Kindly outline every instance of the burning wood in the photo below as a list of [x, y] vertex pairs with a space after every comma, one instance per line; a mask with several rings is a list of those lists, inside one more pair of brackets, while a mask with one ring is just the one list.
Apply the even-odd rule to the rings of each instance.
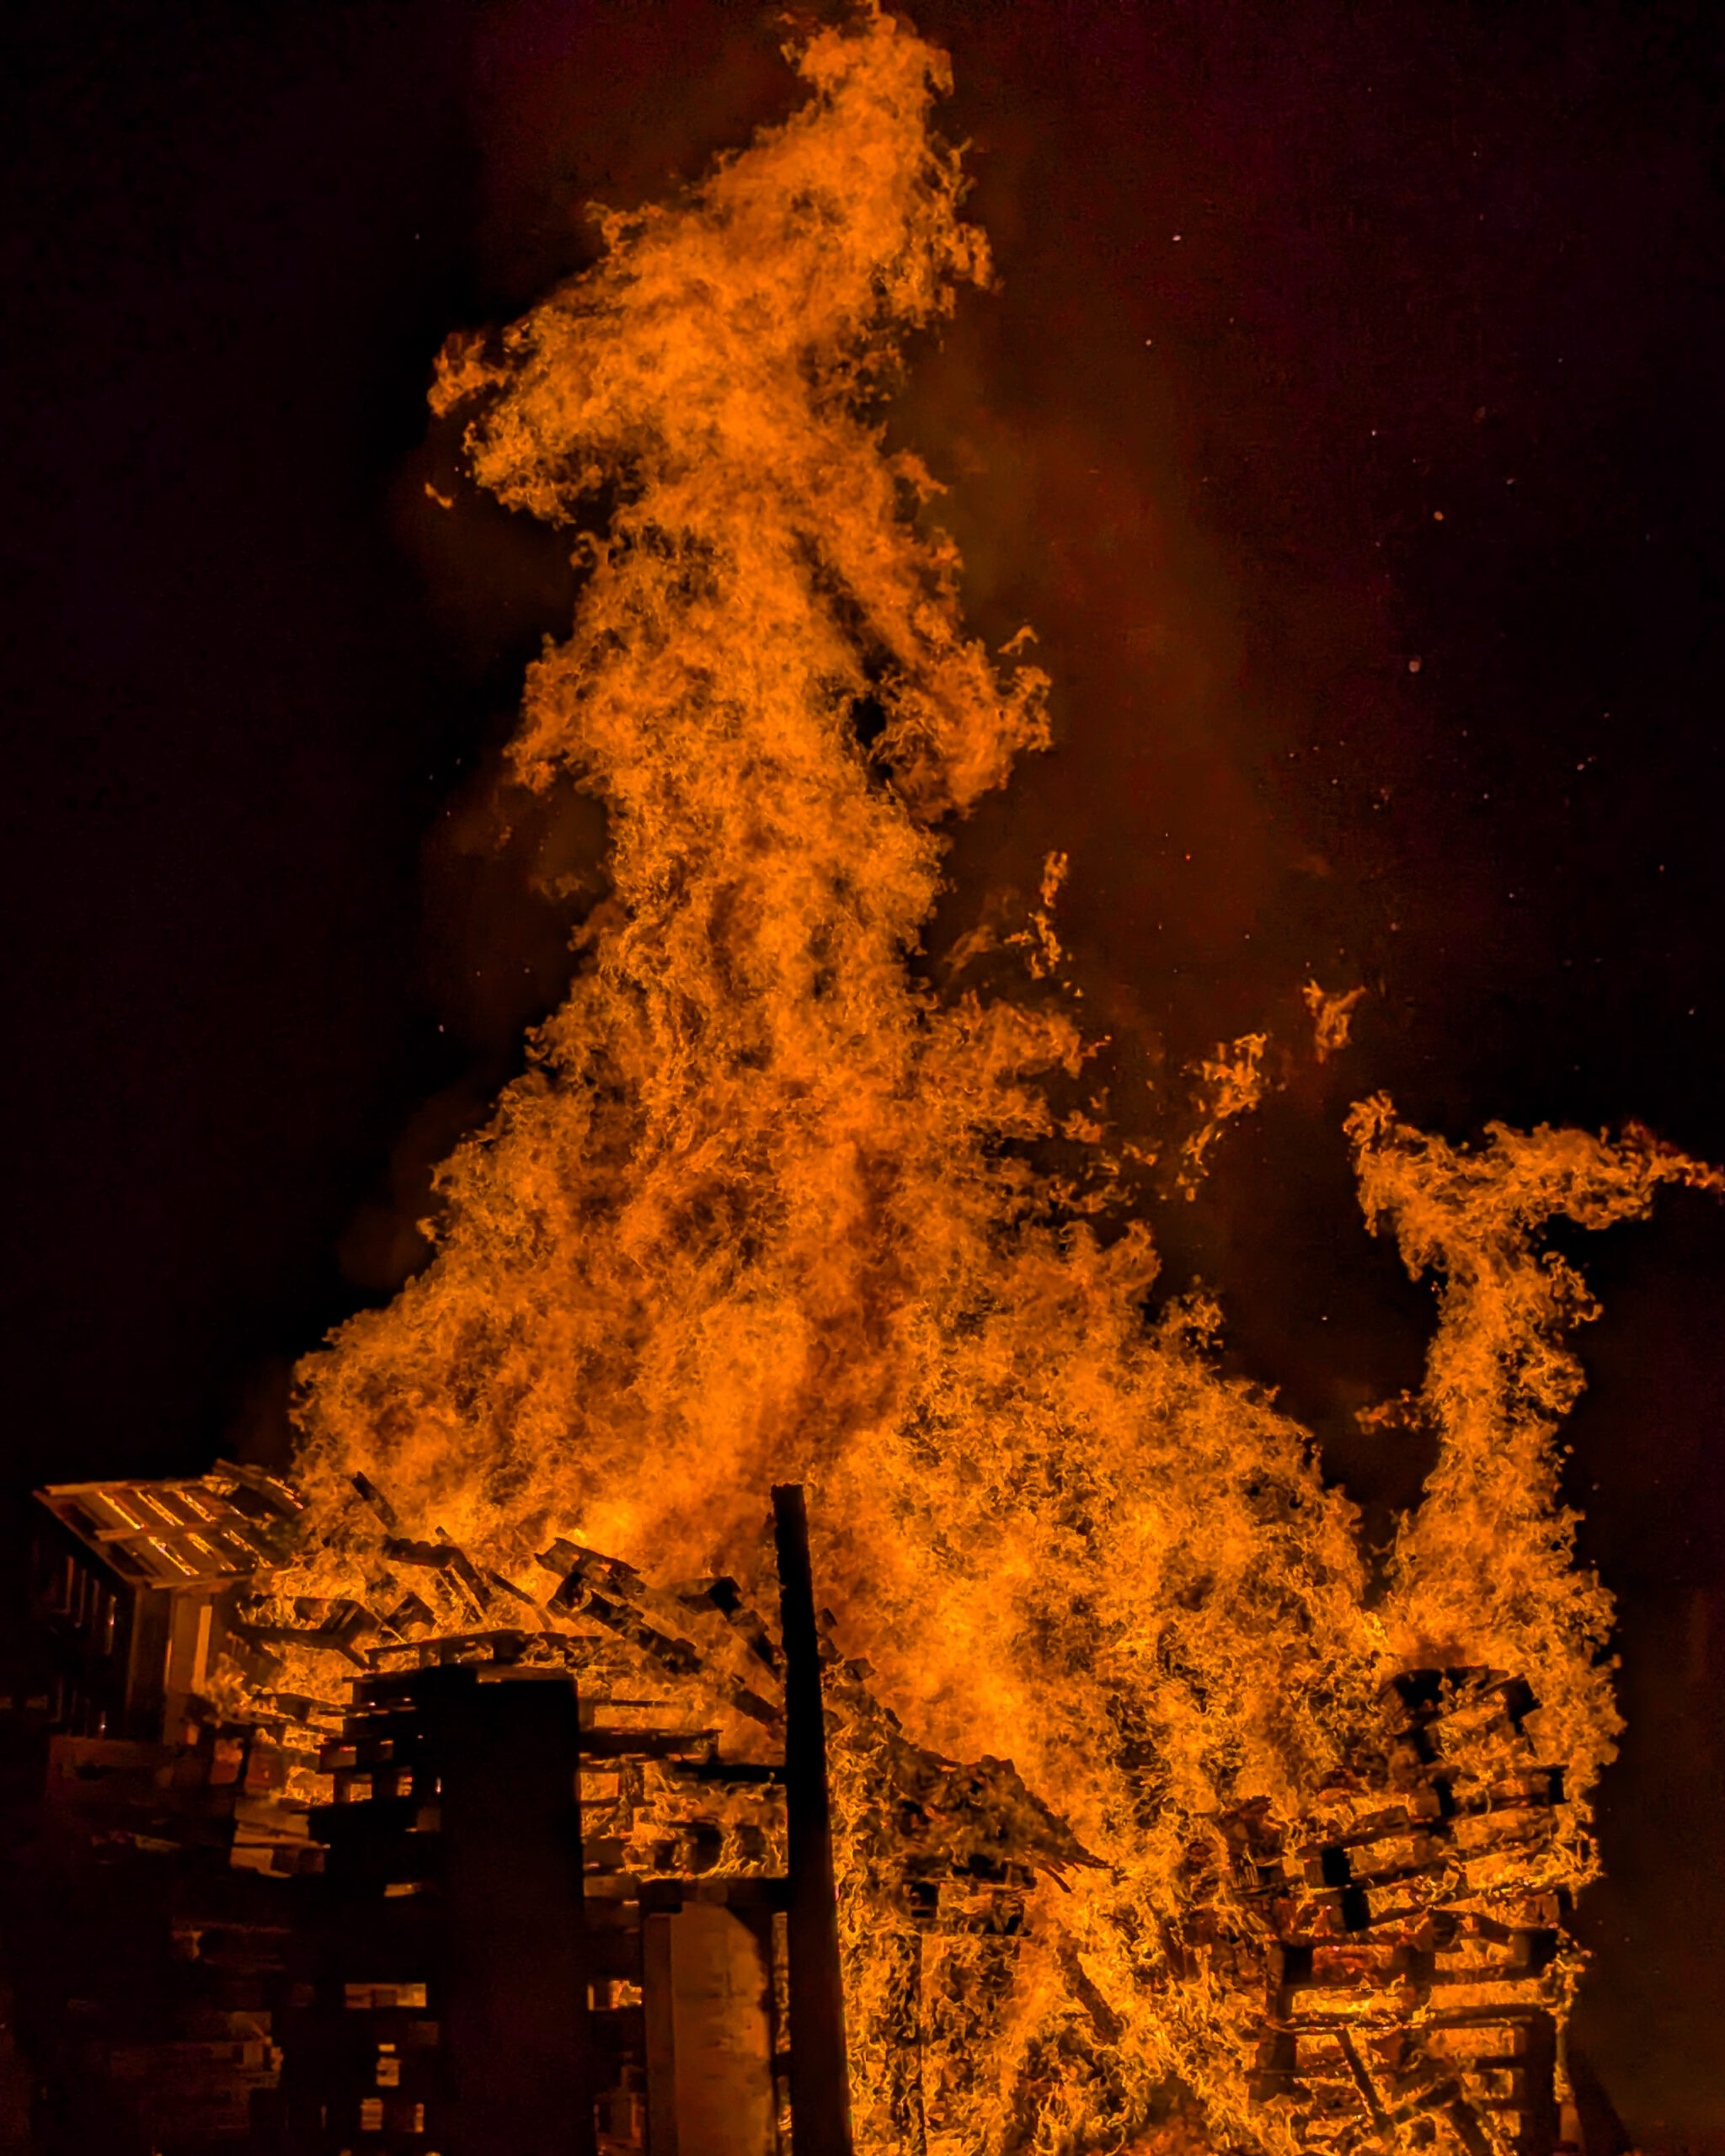
[[1268, 2113], [1284, 2116], [1307, 2147], [1351, 2148], [1366, 2128], [1383, 2137], [1419, 2122], [1427, 2146], [1471, 2152], [1549, 2150], [1557, 2136], [1557, 2034], [1579, 1973], [1580, 1956], [1562, 1929], [1568, 1899], [1560, 1883], [1585, 1859], [1563, 1817], [1562, 1774], [1542, 1764], [1525, 1727], [1536, 1705], [1523, 1681], [1484, 1669], [1407, 1673], [1387, 1689], [1383, 1734], [1317, 1793], [1310, 1812], [1290, 1834], [1258, 1806], [1240, 1808], [1215, 1822], [1221, 1850], [1199, 1844], [1189, 1854], [1193, 1913], [1183, 1928], [1186, 1951], [1242, 1997], [1263, 2001], [1253, 2095]]
[[[767, 1492], [794, 1481], [817, 1497], [814, 1568], [832, 1606], [821, 1662], [849, 2073], [857, 2144], [867, 2153], [1393, 2146], [1534, 2156], [1553, 2136], [1551, 2054], [1576, 1969], [1561, 1915], [1595, 1870], [1586, 1807], [1618, 1726], [1602, 1653], [1610, 1613], [1557, 1494], [1556, 1432], [1581, 1382], [1566, 1334], [1591, 1309], [1578, 1273], [1540, 1247], [1546, 1224], [1639, 1218], [1661, 1184], [1718, 1179], [1646, 1137], [1493, 1130], [1481, 1150], [1450, 1148], [1368, 1101], [1350, 1120], [1365, 1212], [1439, 1282], [1439, 1321], [1417, 1413], [1438, 1439], [1437, 1468], [1376, 1582], [1351, 1506], [1273, 1397], [1220, 1371], [1212, 1305], [1173, 1297], [1146, 1323], [1157, 1261], [1144, 1223], [1110, 1211], [1126, 1145], [1103, 1104], [1056, 1107], [1095, 1051], [1063, 986], [1046, 888], [1028, 989], [937, 1000], [909, 964], [942, 884], [943, 830], [1047, 739], [1042, 675], [966, 632], [953, 545], [928, 519], [937, 486], [914, 456], [886, 451], [868, 401], [988, 256], [959, 214], [960, 167], [928, 129], [943, 57], [874, 10], [798, 48], [809, 101], [676, 205], [604, 219], [604, 259], [496, 338], [451, 344], [434, 400], [463, 419], [473, 476], [504, 503], [571, 531], [587, 574], [569, 639], [533, 667], [511, 768], [527, 785], [579, 784], [606, 804], [611, 893], [584, 931], [581, 969], [491, 1122], [443, 1167], [435, 1255], [389, 1308], [359, 1315], [300, 1369], [303, 1504], [241, 1530], [257, 1569], [210, 1694], [271, 1728], [295, 1795], [344, 1788], [334, 1814], [403, 1801], [383, 1758], [328, 1764], [382, 1714], [476, 1662], [579, 1680], [595, 1874], [638, 1881], [777, 1880], [789, 1865], [782, 1751], [801, 1684], [772, 1634]], [[1265, 1036], [1248, 1033], [1204, 1069], [1203, 1130], [1178, 1156], [1188, 1183], [1263, 1084]], [[680, 1935], [714, 1983], [739, 1936], [701, 1918]], [[1319, 998], [1319, 1045], [1340, 1041], [1346, 999]], [[137, 1543], [143, 1567], [181, 1547], [165, 1526]], [[1092, 1160], [1093, 1177], [1055, 1171], [1055, 1139]], [[238, 1510], [277, 1502], [235, 1470]], [[628, 2142], [621, 2081], [606, 2132]]]

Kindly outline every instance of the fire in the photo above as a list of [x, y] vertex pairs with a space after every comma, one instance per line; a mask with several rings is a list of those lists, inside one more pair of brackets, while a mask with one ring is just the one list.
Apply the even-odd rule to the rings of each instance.
[[1457, 1643], [1470, 1657], [1514, 1665], [1543, 1702], [1545, 1745], [1587, 1787], [1613, 1754], [1611, 1739], [1621, 1725], [1598, 1653], [1610, 1629], [1610, 1598], [1595, 1577], [1572, 1561], [1577, 1514], [1559, 1501], [1557, 1432], [1585, 1382], [1564, 1335], [1599, 1312], [1576, 1268], [1557, 1253], [1536, 1249], [1539, 1230], [1557, 1218], [1593, 1230], [1647, 1215], [1658, 1187], [1671, 1182], [1719, 1191], [1725, 1180], [1632, 1127], [1619, 1144], [1543, 1126], [1529, 1135], [1493, 1124], [1486, 1152], [1473, 1155], [1397, 1123], [1391, 1104], [1380, 1097], [1356, 1106], [1349, 1119], [1367, 1222], [1391, 1226], [1411, 1275], [1440, 1274], [1439, 1321], [1421, 1393], [1412, 1405], [1439, 1433], [1439, 1456], [1417, 1513], [1403, 1523], [1393, 1555], [1391, 1593], [1381, 1611], [1389, 1653], [1405, 1661]]
[[[531, 669], [512, 761], [533, 787], [571, 777], [606, 806], [611, 884], [567, 1001], [534, 1036], [530, 1070], [441, 1172], [433, 1258], [387, 1309], [356, 1316], [300, 1369], [298, 1475], [313, 1525], [283, 1595], [366, 1596], [382, 1570], [381, 1519], [352, 1482], [370, 1477], [410, 1539], [451, 1538], [492, 1574], [519, 1581], [559, 1535], [612, 1554], [656, 1583], [724, 1572], [770, 1609], [769, 1489], [808, 1486], [820, 1592], [832, 1609], [839, 1854], [859, 2144], [868, 2148], [1113, 2148], [1207, 2129], [1220, 2145], [1287, 2145], [1288, 2113], [1250, 2092], [1262, 1994], [1233, 1980], [1193, 1883], [1231, 1817], [1291, 1833], [1380, 1730], [1385, 1680], [1423, 1664], [1511, 1672], [1532, 1685], [1530, 1745], [1566, 1769], [1572, 1828], [1527, 1862], [1527, 1892], [1589, 1876], [1584, 1799], [1617, 1726], [1599, 1652], [1610, 1612], [1557, 1496], [1557, 1428], [1580, 1381], [1563, 1335], [1591, 1310], [1574, 1270], [1537, 1249], [1547, 1219], [1596, 1226], [1644, 1213], [1658, 1183], [1710, 1178], [1651, 1140], [1498, 1131], [1483, 1153], [1455, 1151], [1369, 1102], [1352, 1120], [1368, 1220], [1394, 1228], [1411, 1270], [1439, 1275], [1440, 1317], [1418, 1412], [1439, 1433], [1440, 1462], [1375, 1598], [1353, 1508], [1270, 1394], [1217, 1374], [1210, 1305], [1177, 1298], [1146, 1320], [1157, 1264], [1147, 1230], [1042, 1171], [1035, 1147], [1057, 1127], [1045, 1080], [1081, 1070], [1090, 1043], [1053, 994], [938, 996], [910, 966], [942, 880], [943, 829], [1046, 740], [1042, 675], [966, 633], [933, 479], [869, 417], [903, 340], [990, 274], [984, 238], [960, 219], [961, 171], [928, 125], [946, 62], [907, 29], [873, 12], [797, 50], [808, 101], [676, 205], [606, 217], [604, 259], [501, 334], [446, 352], [433, 401], [466, 415], [473, 472], [504, 502], [564, 528], [587, 573], [569, 637]], [[1038, 1879], [1012, 1937], [920, 1939], [879, 1791], [911, 1790], [937, 1833], [975, 1801]], [[1206, 1134], [1257, 1099], [1262, 1035], [1204, 1065]], [[1034, 975], [1057, 969], [1055, 857], [1028, 942]], [[1123, 1146], [1098, 1116], [1060, 1124], [1104, 1163]], [[895, 2031], [920, 2061], [913, 2125]]]

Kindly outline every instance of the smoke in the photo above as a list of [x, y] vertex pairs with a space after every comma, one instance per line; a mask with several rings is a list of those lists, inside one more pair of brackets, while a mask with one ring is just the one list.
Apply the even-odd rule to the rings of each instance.
[[[1156, 1255], [1126, 1201], [1132, 1143], [1092, 1086], [1097, 1043], [1060, 963], [1052, 864], [1037, 914], [994, 937], [1012, 963], [937, 994], [916, 969], [954, 825], [1046, 742], [1045, 682], [1020, 641], [991, 654], [966, 631], [934, 481], [880, 431], [902, 344], [990, 276], [985, 240], [961, 218], [959, 163], [929, 131], [942, 56], [873, 13], [799, 47], [806, 102], [670, 205], [607, 217], [602, 259], [499, 334], [450, 346], [434, 401], [464, 420], [473, 475], [501, 502], [565, 531], [585, 572], [570, 633], [534, 665], [509, 758], [515, 781], [542, 793], [571, 781], [604, 807], [609, 892], [579, 931], [575, 978], [490, 1120], [438, 1170], [429, 1261], [387, 1309], [360, 1314], [300, 1367], [298, 1471], [318, 1528], [304, 1572], [323, 1593], [362, 1578], [374, 1526], [350, 1497], [356, 1471], [385, 1487], [408, 1534], [448, 1533], [500, 1570], [571, 1534], [662, 1579], [723, 1571], [765, 1592], [761, 1528], [772, 1483], [809, 1485], [818, 1574], [841, 1643], [911, 1740], [960, 1760], [1006, 1761], [1087, 1862], [1040, 1892], [949, 2129], [964, 2147], [1119, 2145], [1177, 2073], [1222, 2132], [1252, 2135], [1242, 1998], [1179, 1947], [1182, 1865], [1204, 1821], [1252, 1798], [1292, 1817], [1370, 1726], [1381, 1680], [1424, 1654], [1525, 1671], [1545, 1701], [1541, 1745], [1584, 1786], [1610, 1746], [1603, 1591], [1571, 1568], [1552, 1448], [1576, 1380], [1561, 1334], [1585, 1309], [1577, 1278], [1535, 1248], [1551, 1213], [1594, 1225], [1644, 1211], [1656, 1184], [1701, 1173], [1674, 1154], [1541, 1132], [1463, 1155], [1399, 1128], [1384, 1103], [1355, 1113], [1366, 1208], [1446, 1283], [1423, 1412], [1439, 1433], [1439, 1465], [1375, 1608], [1351, 1504], [1324, 1483], [1310, 1438], [1261, 1389], [1219, 1374], [1211, 1305], [1176, 1297], [1150, 1316]], [[1198, 1073], [1206, 1129], [1251, 1108], [1264, 1042], [1249, 1035]], [[887, 1983], [884, 1945], [852, 1913], [848, 1981], [866, 2003]], [[838, 1774], [853, 1789], [868, 1718], [857, 1717]], [[1580, 1840], [1552, 1860], [1573, 1884], [1592, 1862]], [[890, 2146], [889, 2124], [864, 2104], [864, 2141]]]

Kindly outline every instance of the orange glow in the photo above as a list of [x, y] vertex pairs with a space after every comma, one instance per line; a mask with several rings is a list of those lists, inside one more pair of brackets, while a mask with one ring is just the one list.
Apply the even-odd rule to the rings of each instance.
[[[927, 131], [943, 58], [884, 14], [800, 47], [808, 102], [677, 205], [606, 218], [605, 259], [502, 334], [446, 353], [434, 401], [467, 415], [473, 472], [503, 502], [566, 528], [587, 573], [570, 635], [531, 669], [512, 760], [533, 787], [572, 777], [609, 815], [611, 899], [585, 930], [579, 974], [489, 1125], [442, 1167], [432, 1259], [386, 1309], [355, 1316], [300, 1369], [298, 1475], [314, 1525], [281, 1598], [400, 1594], [356, 1472], [387, 1492], [405, 1538], [452, 1537], [479, 1566], [539, 1593], [533, 1558], [562, 1535], [628, 1561], [654, 1588], [720, 1572], [771, 1609], [770, 1486], [808, 1485], [820, 1593], [834, 1612], [839, 1863], [860, 2147], [900, 2149], [895, 2043], [916, 1958], [929, 2142], [940, 2150], [1198, 2146], [1156, 2092], [1178, 2074], [1220, 2146], [1291, 2147], [1290, 2114], [1247, 2095], [1261, 1999], [1191, 1924], [1193, 1862], [1221, 1815], [1258, 1801], [1290, 1830], [1380, 1723], [1379, 1688], [1413, 1665], [1490, 1665], [1531, 1682], [1539, 1758], [1567, 1766], [1573, 1826], [1518, 1885], [1575, 1886], [1592, 1870], [1584, 1801], [1617, 1725], [1600, 1655], [1609, 1598], [1572, 1561], [1554, 1433], [1580, 1382], [1563, 1333], [1592, 1310], [1573, 1270], [1536, 1247], [1550, 1217], [1597, 1226], [1643, 1213], [1659, 1182], [1708, 1178], [1651, 1140], [1496, 1131], [1484, 1152], [1457, 1152], [1367, 1102], [1351, 1118], [1367, 1220], [1394, 1229], [1411, 1270], [1439, 1274], [1439, 1321], [1421, 1403], [1442, 1448], [1423, 1507], [1402, 1530], [1388, 1598], [1371, 1604], [1354, 1511], [1271, 1394], [1217, 1373], [1217, 1310], [1199, 1297], [1143, 1315], [1157, 1266], [1148, 1231], [1039, 1172], [1033, 1145], [1055, 1126], [1039, 1080], [1083, 1065], [1079, 1004], [936, 995], [908, 968], [942, 881], [943, 829], [1046, 741], [1041, 674], [965, 633], [933, 481], [862, 414], [903, 339], [989, 275], [985, 241], [960, 219], [958, 162]], [[917, 1780], [935, 1836], [1002, 1819], [1037, 1881], [1014, 1938], [915, 1931], [880, 1792]], [[1194, 1073], [1202, 1123], [1179, 1171], [1189, 1194], [1220, 1124], [1257, 1105], [1266, 1038], [1247, 1035]], [[1055, 856], [1024, 946], [1033, 976], [1058, 975]], [[453, 1572], [409, 1582], [457, 1630], [474, 1621]], [[1313, 1002], [1320, 1054], [1344, 1041], [1351, 995]], [[291, 1683], [329, 1694], [333, 1659], [286, 1649]], [[1101, 1160], [1125, 1149], [1097, 1114], [1060, 1124]]]

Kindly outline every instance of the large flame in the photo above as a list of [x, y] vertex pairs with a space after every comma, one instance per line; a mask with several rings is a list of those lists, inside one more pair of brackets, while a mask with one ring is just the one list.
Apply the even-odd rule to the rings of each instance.
[[[1423, 1411], [1440, 1435], [1440, 1463], [1375, 1605], [1350, 1503], [1325, 1483], [1308, 1434], [1207, 1358], [1214, 1311], [1179, 1299], [1146, 1318], [1156, 1261], [1142, 1225], [1104, 1216], [1036, 1164], [1054, 1118], [1043, 1077], [1081, 1066], [1087, 1044], [1058, 1001], [936, 997], [910, 969], [941, 879], [941, 829], [1044, 740], [1041, 675], [985, 654], [959, 620], [955, 550], [928, 518], [933, 484], [868, 419], [903, 338], [988, 274], [984, 240], [959, 220], [959, 166], [928, 132], [943, 56], [874, 13], [801, 45], [807, 102], [677, 205], [606, 220], [605, 258], [494, 340], [451, 349], [435, 398], [467, 414], [473, 471], [504, 502], [569, 528], [587, 572], [570, 637], [533, 667], [512, 758], [533, 787], [572, 775], [609, 813], [611, 899], [586, 928], [578, 977], [490, 1123], [442, 1169], [433, 1258], [387, 1309], [355, 1318], [301, 1369], [302, 1476], [319, 1529], [300, 1582], [334, 1592], [366, 1571], [356, 1470], [385, 1487], [410, 1533], [446, 1532], [503, 1571], [568, 1532], [660, 1578], [725, 1571], [764, 1594], [768, 1486], [809, 1486], [818, 1575], [841, 1641], [911, 1740], [963, 1760], [1004, 1759], [1088, 1858], [1041, 1892], [946, 2119], [947, 2146], [1115, 2146], [1146, 2129], [1161, 2084], [1178, 2073], [1222, 2136], [1260, 2136], [1238, 2001], [1178, 1947], [1180, 1866], [1206, 1818], [1256, 1796], [1291, 1816], [1348, 1753], [1386, 1676], [1424, 1657], [1524, 1670], [1544, 1703], [1539, 1742], [1583, 1792], [1611, 1748], [1604, 1590], [1572, 1563], [1553, 1433], [1578, 1381], [1561, 1336], [1586, 1307], [1578, 1279], [1535, 1247], [1554, 1213], [1593, 1225], [1643, 1211], [1657, 1183], [1701, 1171], [1635, 1135], [1620, 1145], [1544, 1131], [1465, 1155], [1397, 1127], [1386, 1102], [1355, 1111], [1365, 1204], [1445, 1285]], [[887, 1733], [862, 1714], [839, 1764], [846, 1874], [865, 1888], [858, 1780]], [[860, 2029], [892, 1977], [883, 1935], [852, 1920], [847, 1974]], [[888, 2072], [858, 2041], [863, 2144], [896, 2146]], [[1108, 1133], [1081, 1121], [1065, 1133], [1108, 1155]]]

